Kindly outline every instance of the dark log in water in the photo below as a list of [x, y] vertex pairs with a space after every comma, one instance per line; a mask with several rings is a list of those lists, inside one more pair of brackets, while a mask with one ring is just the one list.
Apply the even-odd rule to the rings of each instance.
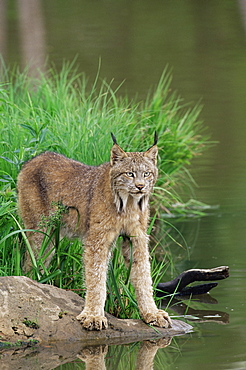
[[179, 276], [172, 280], [168, 282], [163, 283], [159, 283], [155, 289], [159, 290], [158, 295], [172, 294], [174, 293], [178, 295], [188, 295], [203, 294], [208, 292], [209, 290], [218, 285], [218, 283], [213, 283], [205, 284], [189, 287], [186, 286], [197, 281], [208, 281], [221, 280], [229, 277], [229, 266], [221, 266], [211, 269], [193, 269], [182, 272]]

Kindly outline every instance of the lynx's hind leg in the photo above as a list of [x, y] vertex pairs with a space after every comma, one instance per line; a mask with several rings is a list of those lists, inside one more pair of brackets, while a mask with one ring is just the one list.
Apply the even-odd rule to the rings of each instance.
[[[37, 232], [32, 232], [28, 231], [27, 234], [28, 241], [32, 250], [35, 259], [39, 258], [38, 257], [39, 251], [41, 247], [43, 238], [43, 235]], [[26, 275], [32, 269], [33, 265], [30, 254], [28, 249], [26, 248], [24, 256], [23, 265], [22, 264], [23, 271]], [[26, 227], [26, 228], [35, 230], [35, 228], [33, 227]]]
[[[39, 200], [39, 195], [35, 193], [34, 188], [33, 190], [32, 197], [28, 197], [28, 194], [26, 193], [26, 189], [21, 186], [19, 186], [18, 202], [20, 214], [22, 218], [24, 225], [25, 229], [34, 230], [26, 232], [27, 238], [35, 258], [36, 259], [38, 258], [40, 251], [44, 238], [44, 234], [46, 231], [46, 227], [41, 227], [42, 219], [44, 218], [48, 218], [49, 210], [47, 206], [46, 208], [40, 199]], [[23, 269], [24, 273], [28, 273], [32, 269], [33, 265], [28, 249], [26, 247], [23, 263]], [[53, 255], [52, 252], [44, 263], [47, 268]], [[46, 255], [52, 247], [52, 242], [46, 249], [45, 252]]]
[[[46, 230], [40, 231], [42, 230], [39, 230], [35, 232], [27, 232], [27, 237], [33, 254], [36, 261], [41, 258], [43, 257], [42, 261], [45, 267], [48, 268], [50, 264], [52, 258], [55, 252], [54, 249], [54, 243], [53, 238], [49, 238], [48, 233], [46, 239], [45, 239], [44, 239], [46, 231]], [[23, 271], [26, 275], [32, 269], [33, 265], [29, 250], [26, 248], [22, 265]], [[43, 255], [41, 257], [40, 253], [44, 240], [45, 240]], [[43, 271], [42, 267], [40, 271]], [[45, 260], [44, 258], [45, 255]]]
[[129, 267], [130, 262], [131, 264], [132, 254], [132, 250], [131, 241], [130, 237], [126, 236], [127, 235], [122, 235], [123, 239], [122, 246], [121, 244], [122, 252], [125, 262], [126, 266]]

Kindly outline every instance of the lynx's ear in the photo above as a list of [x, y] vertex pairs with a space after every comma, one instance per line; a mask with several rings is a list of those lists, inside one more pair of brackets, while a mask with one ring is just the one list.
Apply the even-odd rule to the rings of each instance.
[[120, 147], [117, 143], [115, 136], [111, 133], [112, 141], [113, 139], [114, 144], [111, 150], [111, 154], [110, 161], [111, 166], [112, 166], [118, 161], [126, 157], [127, 157], [127, 155]]
[[157, 149], [158, 136], [156, 131], [155, 130], [154, 139], [154, 144], [144, 153], [144, 157], [145, 156], [152, 160], [156, 166], [157, 161], [158, 147]]
[[114, 144], [111, 150], [111, 154], [110, 161], [111, 166], [115, 165], [116, 163], [117, 162], [127, 157], [127, 154], [120, 148], [118, 144]]

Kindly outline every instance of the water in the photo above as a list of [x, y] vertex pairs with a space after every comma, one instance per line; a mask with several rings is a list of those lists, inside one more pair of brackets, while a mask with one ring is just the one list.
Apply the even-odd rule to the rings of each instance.
[[[43, 68], [43, 63], [47, 56], [59, 69], [64, 59], [72, 61], [76, 55], [79, 67], [93, 82], [101, 59], [100, 77], [114, 80], [113, 86], [117, 86], [124, 80], [120, 93], [143, 99], [157, 82], [167, 63], [173, 70], [173, 89], [179, 91], [185, 102], [202, 100], [204, 107], [201, 116], [212, 140], [219, 142], [192, 163], [192, 173], [199, 187], [195, 189], [197, 199], [208, 204], [221, 206], [211, 216], [200, 219], [177, 223], [177, 227], [182, 231], [190, 248], [190, 260], [180, 252], [182, 258], [177, 267], [181, 271], [187, 268], [210, 268], [222, 265], [229, 265], [231, 274], [230, 278], [223, 281], [211, 292], [213, 303], [191, 302], [191, 308], [209, 310], [211, 315], [194, 319], [194, 333], [174, 338], [168, 346], [158, 350], [154, 360], [154, 369], [246, 369], [246, 330], [245, 317], [246, 247], [246, 162], [245, 158], [246, 126], [246, 1], [208, 1], [184, 0], [100, 1], [24, 0], [18, 2], [1, 0], [0, 5], [0, 47], [7, 65], [31, 63], [34, 74], [36, 66]], [[106, 355], [106, 369], [135, 369], [140, 349], [138, 345], [110, 346]], [[51, 367], [60, 369], [85, 368], [84, 363], [74, 354], [74, 358], [64, 356], [58, 351], [51, 351], [50, 358], [58, 358]], [[222, 324], [220, 318], [212, 315], [211, 310], [224, 313], [226, 323]], [[36, 358], [41, 368], [42, 356]], [[24, 24], [29, 24], [29, 29], [25, 30]], [[153, 349], [148, 349], [149, 353], [153, 353]]]

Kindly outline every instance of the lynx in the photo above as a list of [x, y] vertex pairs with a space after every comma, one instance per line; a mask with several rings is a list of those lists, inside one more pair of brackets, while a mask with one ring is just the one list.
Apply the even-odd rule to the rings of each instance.
[[[92, 330], [99, 330], [106, 329], [108, 325], [104, 312], [104, 308], [106, 297], [106, 282], [108, 261], [110, 257], [111, 247], [120, 234], [123, 238], [122, 252], [127, 265], [132, 257], [131, 280], [134, 286], [141, 316], [146, 323], [161, 327], [171, 327], [171, 320], [165, 311], [157, 309], [153, 297], [148, 246], [148, 237], [146, 233], [149, 215], [149, 198], [157, 177], [158, 172], [156, 164], [158, 151], [157, 146], [157, 135], [155, 134], [154, 143], [146, 152], [125, 152], [118, 144], [115, 137], [111, 133], [113, 141], [111, 152], [110, 161], [97, 166], [89, 166], [53, 152], [44, 152], [25, 163], [18, 177], [18, 198], [20, 213], [26, 228], [37, 230], [43, 217], [49, 217], [54, 211], [54, 202], [63, 204], [68, 211], [62, 215], [61, 234], [73, 238], [80, 238], [84, 244], [84, 259], [86, 294], [84, 310], [76, 317], [85, 329]], [[38, 232], [28, 232], [28, 238], [37, 255], [44, 236]], [[26, 270], [31, 267], [30, 258], [27, 254], [25, 265]]]

